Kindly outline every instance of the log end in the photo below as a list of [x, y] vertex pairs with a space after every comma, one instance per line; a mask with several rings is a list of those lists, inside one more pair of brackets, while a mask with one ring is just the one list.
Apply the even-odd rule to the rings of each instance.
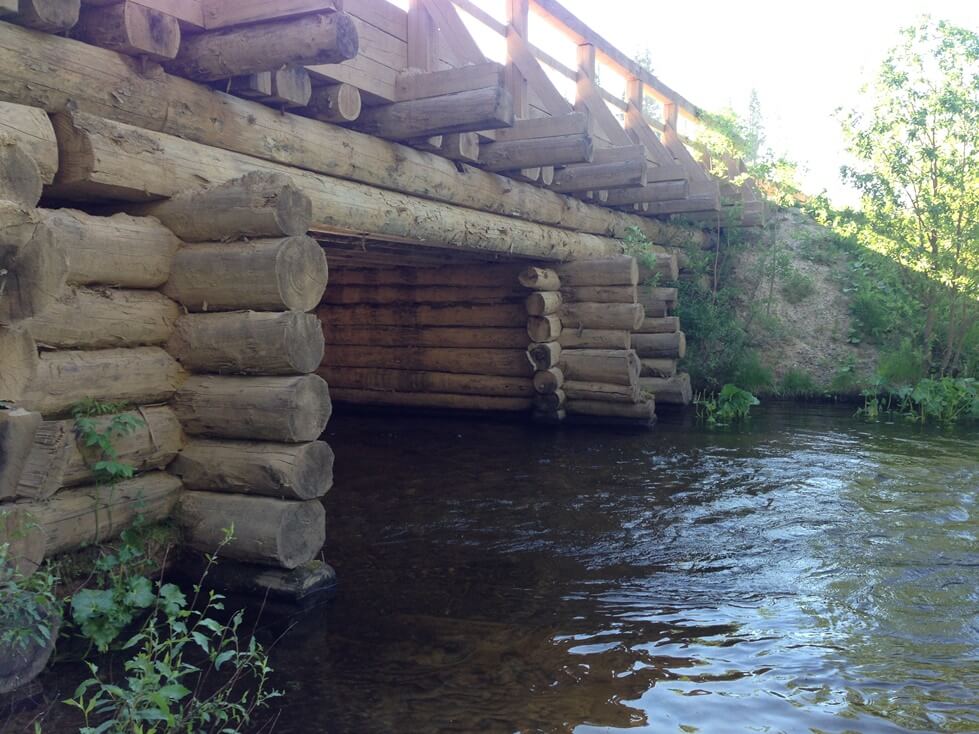
[[293, 409], [290, 416], [290, 439], [294, 442], [314, 441], [322, 435], [332, 415], [332, 403], [327, 382], [317, 375], [306, 375], [300, 379], [293, 396]]
[[290, 310], [306, 312], [312, 310], [320, 303], [328, 282], [328, 266], [325, 254], [316, 240], [306, 236], [290, 237], [283, 245], [277, 257], [276, 274], [279, 292], [283, 305]]

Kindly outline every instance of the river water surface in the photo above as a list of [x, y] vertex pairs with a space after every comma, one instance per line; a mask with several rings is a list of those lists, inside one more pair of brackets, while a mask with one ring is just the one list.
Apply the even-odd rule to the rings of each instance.
[[327, 435], [337, 454], [336, 486], [327, 499], [329, 559], [341, 582], [336, 601], [304, 617], [274, 648], [275, 683], [287, 692], [275, 732], [576, 732], [976, 732], [979, 720], [979, 432], [924, 430], [904, 425], [863, 425], [846, 409], [792, 407], [760, 412], [746, 429], [709, 430], [679, 416], [646, 433], [585, 429], [546, 430], [523, 425], [456, 419], [339, 417]]

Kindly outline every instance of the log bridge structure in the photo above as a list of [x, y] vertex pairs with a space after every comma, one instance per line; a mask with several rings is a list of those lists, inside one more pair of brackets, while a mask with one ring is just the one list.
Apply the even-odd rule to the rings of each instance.
[[[405, 8], [380, 0], [216, 0], [0, 0], [0, 531], [26, 571], [46, 557], [112, 538], [135, 519], [177, 518], [187, 547], [213, 552], [232, 522], [235, 536], [222, 550], [258, 589], [308, 588], [325, 536], [322, 497], [332, 486], [333, 452], [321, 439], [334, 404], [522, 414], [545, 423], [579, 420], [654, 421], [656, 404], [690, 402], [689, 378], [676, 370], [686, 342], [674, 309], [687, 249], [710, 247], [711, 236], [698, 223], [715, 219], [734, 198], [745, 226], [764, 215], [754, 187], [712, 177], [680, 127], [699, 124], [700, 110], [596, 34], [553, 0], [501, 0], [496, 14], [474, 0], [409, 0]], [[133, 478], [108, 485], [97, 482], [97, 456], [80, 438], [71, 410], [85, 399], [115, 404], [139, 427], [117, 440], [118, 459], [135, 467]], [[653, 244], [639, 263], [628, 246], [639, 238]], [[624, 95], [606, 90], [613, 78], [621, 79]], [[94, 419], [107, 428], [114, 415]]]

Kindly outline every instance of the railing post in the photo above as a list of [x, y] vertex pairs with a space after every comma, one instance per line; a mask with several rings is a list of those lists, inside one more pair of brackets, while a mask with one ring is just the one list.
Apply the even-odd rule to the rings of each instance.
[[518, 39], [528, 41], [529, 17], [529, 0], [507, 0], [506, 8], [507, 12], [507, 39], [508, 47], [507, 70], [507, 80], [508, 88], [513, 99], [514, 109], [518, 119], [526, 119], [529, 115], [528, 82], [513, 60], [514, 53], [513, 48], [514, 44], [518, 43]]
[[415, 69], [426, 72], [433, 71], [435, 67], [436, 55], [436, 31], [434, 23], [422, 0], [410, 0], [407, 16], [407, 65], [409, 69]]
[[575, 107], [577, 111], [589, 111], [585, 102], [588, 92], [592, 87], [595, 80], [597, 71], [596, 58], [596, 47], [592, 44], [586, 43], [577, 46], [578, 80]]

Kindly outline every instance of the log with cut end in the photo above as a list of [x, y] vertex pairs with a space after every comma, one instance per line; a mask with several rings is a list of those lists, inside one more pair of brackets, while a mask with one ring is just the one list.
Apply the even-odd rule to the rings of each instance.
[[181, 44], [181, 30], [176, 17], [135, 2], [123, 0], [114, 4], [101, 3], [86, 5], [82, 10], [79, 20], [71, 35], [91, 44], [132, 56], [140, 56], [159, 61], [167, 61], [176, 57]]
[[5, 270], [11, 267], [14, 260], [18, 255], [31, 241], [35, 234], [40, 218], [36, 210], [13, 202], [0, 201], [0, 270]]
[[527, 320], [523, 303], [503, 304], [447, 305], [419, 305], [405, 304], [388, 306], [360, 305], [329, 305], [321, 307], [317, 312], [321, 320], [332, 325], [345, 326], [372, 324], [383, 326], [415, 327], [464, 326], [479, 328], [515, 326]]
[[647, 178], [648, 165], [644, 158], [638, 158], [631, 160], [606, 163], [593, 163], [568, 166], [556, 172], [551, 189], [561, 193], [576, 193], [588, 191], [632, 188], [645, 186]]
[[565, 379], [562, 369], [558, 367], [556, 367], [543, 371], [539, 371], [534, 375], [533, 382], [535, 392], [542, 395], [551, 394], [559, 390], [563, 386]]
[[633, 404], [640, 402], [641, 391], [638, 381], [630, 385], [621, 385], [573, 380], [569, 380], [564, 383], [563, 389], [569, 399], [575, 401], [581, 400], [590, 401], [625, 403]]
[[363, 108], [360, 90], [349, 84], [342, 84], [329, 85], [313, 89], [305, 113], [319, 120], [334, 123], [350, 123], [355, 121], [359, 118]]
[[534, 400], [534, 410], [538, 413], [555, 413], [563, 409], [567, 399], [567, 393], [562, 389], [555, 390], [555, 392], [537, 395]]
[[652, 252], [640, 260], [639, 265], [640, 279], [642, 283], [657, 277], [662, 281], [676, 281], [679, 276], [680, 267], [678, 251], [670, 250], [666, 252]]
[[325, 364], [318, 372], [330, 385], [333, 391], [343, 388], [372, 391], [381, 391], [405, 393], [434, 393], [525, 398], [534, 395], [532, 380], [528, 377], [518, 377], [411, 370], [402, 370], [367, 367], [333, 367]]
[[654, 333], [650, 334], [642, 333], [632, 334], [632, 347], [642, 358], [683, 359], [686, 354], [686, 339], [683, 331], [673, 333]]
[[631, 333], [626, 330], [612, 330], [570, 328], [562, 330], [558, 343], [565, 349], [631, 349]]
[[644, 378], [671, 378], [676, 374], [677, 368], [677, 359], [662, 359], [648, 358], [646, 359], [641, 359], [641, 371], [640, 376]]
[[14, 139], [36, 163], [44, 184], [52, 184], [59, 165], [58, 144], [50, 118], [44, 110], [36, 107], [0, 101], [0, 133]]
[[[10, 564], [23, 576], [29, 576], [43, 563], [45, 552], [45, 536], [33, 515], [25, 505], [17, 504], [0, 505], [0, 545], [4, 544], [8, 545], [7, 557]], [[0, 575], [0, 580], [4, 580]]]
[[297, 377], [246, 377], [196, 376], [188, 379], [174, 397], [172, 405], [187, 433], [194, 435], [301, 443], [316, 440], [324, 431], [332, 413], [329, 387], [323, 379], [314, 374]]
[[480, 150], [480, 136], [474, 132], [462, 132], [443, 135], [441, 144], [438, 151], [440, 155], [451, 160], [473, 163], [478, 161]]
[[25, 392], [21, 404], [46, 416], [53, 416], [67, 412], [77, 403], [90, 398], [105, 402], [148, 404], [166, 401], [172, 396], [186, 376], [178, 363], [162, 349], [155, 347], [139, 347], [131, 349], [112, 349], [89, 351], [58, 351], [41, 354], [36, 376]]
[[527, 321], [527, 333], [533, 342], [541, 343], [546, 342], [557, 341], [562, 333], [563, 326], [561, 318], [557, 316], [545, 316], [541, 317], [530, 317]]
[[23, 146], [6, 134], [0, 133], [0, 200], [8, 201], [28, 207], [35, 207], [41, 199], [43, 183], [42, 175], [38, 165]]
[[639, 300], [644, 306], [648, 304], [651, 310], [658, 310], [664, 306], [670, 311], [676, 307], [678, 300], [678, 289], [671, 287], [650, 287], [644, 286], [639, 289]]
[[78, 22], [80, 11], [80, 0], [19, 0], [17, 13], [8, 19], [13, 22], [31, 29], [51, 34], [58, 33], [69, 30]]
[[641, 333], [655, 334], [662, 333], [675, 333], [680, 331], [680, 318], [675, 316], [655, 317], [647, 317], [637, 331]]
[[528, 342], [527, 330], [522, 327], [507, 328], [503, 327], [402, 327], [396, 326], [338, 325], [331, 322], [329, 308], [318, 311], [327, 345], [345, 345], [464, 348], [509, 349], [524, 349]]
[[549, 316], [557, 313], [560, 309], [563, 302], [561, 294], [557, 292], [543, 292], [531, 293], [525, 300], [526, 309], [529, 316], [536, 317]]
[[41, 214], [55, 241], [68, 254], [68, 281], [80, 285], [110, 285], [119, 287], [147, 289], [160, 287], [169, 278], [172, 262], [181, 243], [171, 231], [154, 218], [117, 214], [109, 217], [95, 216], [77, 210], [60, 209], [56, 210], [41, 210]]
[[180, 314], [180, 308], [175, 302], [155, 291], [79, 288], [73, 287], [41, 314], [23, 322], [23, 327], [29, 331], [39, 345], [50, 348], [69, 349], [105, 349], [121, 347], [151, 346], [164, 344], [172, 334]]
[[287, 66], [270, 72], [271, 87], [270, 94], [262, 98], [264, 103], [281, 105], [287, 108], [306, 107], [312, 95], [312, 82], [308, 71], [303, 66]]
[[56, 493], [62, 486], [69, 455], [73, 451], [76, 438], [72, 420], [42, 421], [36, 431], [30, 447], [28, 456], [13, 494], [17, 497], [40, 501], [48, 498]]
[[189, 371], [225, 374], [278, 375], [299, 375], [314, 372], [321, 363], [324, 353], [323, 331], [316, 315], [296, 312], [271, 313], [251, 312], [231, 312], [233, 313], [187, 314], [180, 318], [166, 348]]
[[629, 386], [636, 384], [640, 371], [640, 360], [633, 350], [595, 350], [579, 349], [577, 350], [565, 350], [562, 354], [560, 368], [567, 381], [591, 382]]
[[178, 56], [164, 66], [169, 73], [201, 81], [211, 81], [293, 65], [299, 66], [340, 63], [356, 57], [359, 46], [358, 32], [352, 18], [344, 12], [304, 16], [289, 20], [266, 22], [197, 34], [184, 38]]
[[400, 347], [342, 346], [338, 345], [328, 348], [323, 362], [331, 367], [371, 367], [464, 374], [518, 377], [531, 377], [534, 370], [528, 361], [524, 350], [480, 349], [426, 347], [404, 348]]
[[[22, 327], [0, 327], [0, 401], [17, 402], [23, 395], [25, 390], [35, 377], [40, 363], [36, 344], [29, 331]], [[0, 411], [2, 411], [2, 402], [0, 402]]]
[[187, 245], [176, 254], [170, 278], [162, 291], [191, 311], [231, 311], [245, 309], [268, 311], [309, 311], [317, 306], [325, 290], [328, 278], [327, 260], [317, 241], [305, 236], [276, 239], [262, 239], [244, 242]]
[[562, 284], [558, 275], [553, 269], [536, 267], [529, 267], [522, 271], [519, 276], [519, 281], [520, 285], [533, 290], [551, 292], [560, 290]]
[[502, 87], [485, 87], [485, 88], [426, 98], [381, 105], [363, 109], [357, 121], [357, 128], [370, 134], [389, 139], [401, 140], [508, 127], [515, 121], [512, 99], [508, 91]]
[[256, 171], [219, 185], [191, 190], [177, 195], [168, 200], [128, 207], [132, 213], [157, 218], [176, 235], [187, 242], [224, 241], [230, 239], [305, 235], [311, 226], [312, 210], [310, 199], [285, 174]]
[[168, 470], [180, 477], [187, 489], [247, 495], [257, 495], [296, 500], [316, 499], [325, 495], [333, 485], [334, 452], [327, 443], [320, 441], [297, 444], [202, 439], [190, 440]]
[[40, 414], [0, 402], [0, 501], [16, 496], [16, 488], [27, 463], [35, 435], [41, 423]]
[[655, 400], [647, 399], [635, 404], [602, 400], [575, 400], [569, 399], [566, 404], [566, 410], [569, 416], [592, 418], [600, 418], [623, 419], [645, 423], [652, 423], [655, 419]]
[[313, 559], [320, 551], [325, 541], [325, 509], [319, 500], [293, 501], [273, 498], [200, 491], [187, 491], [181, 497], [175, 515], [184, 532], [185, 544], [203, 553], [215, 553], [232, 559], [293, 569]]
[[594, 152], [594, 145], [592, 137], [586, 134], [581, 134], [531, 140], [502, 141], [483, 144], [480, 152], [479, 165], [487, 171], [505, 171], [591, 162]]
[[[0, 325], [15, 324], [38, 314], [52, 306], [65, 290], [69, 268], [68, 256], [63, 246], [53, 234], [52, 229], [43, 221], [35, 226], [29, 240], [19, 244], [16, 252], [0, 272]], [[23, 221], [18, 217], [18, 225], [12, 228], [11, 234], [19, 236], [24, 234], [26, 228], [19, 225]]]
[[439, 409], [496, 412], [528, 412], [532, 409], [533, 397], [508, 397], [436, 393], [406, 393], [345, 388], [337, 388], [333, 391], [336, 402], [364, 406], [427, 409]]
[[560, 360], [562, 349], [561, 345], [557, 342], [547, 342], [545, 343], [534, 343], [529, 346], [527, 352], [527, 356], [534, 369], [538, 371], [545, 371], [557, 366]]
[[597, 259], [582, 259], [560, 264], [555, 269], [560, 277], [563, 288], [585, 286], [612, 286], [621, 285], [636, 286], [639, 282], [639, 268], [635, 258], [630, 256], [622, 255], [613, 257]]
[[152, 472], [132, 479], [105, 486], [86, 486], [64, 490], [45, 502], [24, 505], [45, 533], [45, 555], [49, 557], [86, 546], [111, 540], [133, 524], [138, 517], [149, 523], [159, 522], [171, 516], [182, 488], [178, 478], [164, 472]]
[[693, 399], [693, 393], [689, 373], [680, 373], [668, 378], [640, 378], [640, 385], [643, 390], [655, 395], [657, 402], [662, 404], [681, 405], [689, 405]]
[[620, 286], [587, 286], [569, 287], [562, 289], [562, 294], [567, 302], [572, 303], [578, 302], [597, 303], [615, 303], [634, 304], [638, 302], [638, 287], [621, 284]]
[[577, 302], [575, 303], [565, 303], [560, 310], [560, 318], [565, 328], [573, 328], [607, 330], [627, 330], [632, 331], [638, 328], [646, 316], [641, 304], [611, 303], [591, 303]]

